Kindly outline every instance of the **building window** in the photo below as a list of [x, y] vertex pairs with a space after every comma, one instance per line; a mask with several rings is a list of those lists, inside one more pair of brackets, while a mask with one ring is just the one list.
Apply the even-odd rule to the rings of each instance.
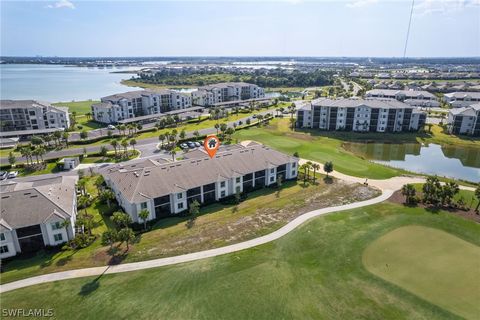
[[225, 187], [225, 181], [223, 181], [220, 183], [220, 187], [223, 188]]
[[178, 203], [177, 208], [179, 209], [183, 209], [183, 203]]
[[6, 240], [5, 235], [4, 233], [0, 233], [0, 241], [5, 241]]
[[270, 171], [272, 174], [275, 172], [275, 169], [272, 168]]
[[177, 199], [182, 199], [183, 195], [182, 193], [177, 193]]
[[61, 223], [58, 221], [51, 224], [52, 231], [53, 230], [57, 230], [61, 228]]
[[6, 245], [2, 246], [0, 246], [0, 254], [7, 253], [9, 252], [8, 246]]
[[274, 176], [271, 176], [270, 178], [270, 182], [273, 182], [274, 180]]
[[296, 171], [294, 170], [292, 170], [292, 174], [291, 172], [292, 176], [294, 176], [296, 175]]
[[224, 191], [222, 191], [220, 197], [222, 198], [226, 196], [226, 192]]
[[59, 234], [54, 234], [54, 241], [56, 242], [63, 241], [63, 237], [61, 233], [57, 233]]
[[241, 182], [241, 178], [239, 177], [236, 178], [236, 183], [240, 183]]
[[142, 204], [141, 202], [141, 209], [147, 209], [147, 202], [143, 202]]

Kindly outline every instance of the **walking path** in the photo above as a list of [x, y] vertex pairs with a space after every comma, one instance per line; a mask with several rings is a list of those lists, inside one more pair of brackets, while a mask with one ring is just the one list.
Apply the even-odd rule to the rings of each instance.
[[[399, 176], [384, 180], [368, 180], [368, 184], [378, 188], [382, 191], [381, 195], [375, 198], [367, 200], [339, 206], [334, 206], [311, 211], [300, 216], [290, 222], [279, 229], [267, 235], [243, 242], [223, 247], [182, 255], [145, 261], [109, 266], [86, 268], [66, 271], [42, 275], [0, 285], [0, 293], [43, 283], [77, 278], [91, 276], [95, 276], [140, 270], [183, 263], [226, 254], [250, 248], [276, 240], [292, 231], [305, 222], [313, 218], [329, 213], [353, 209], [376, 204], [385, 201], [392, 195], [394, 191], [399, 190], [405, 183], [421, 183], [425, 182], [425, 178], [403, 176]], [[330, 175], [336, 178], [352, 183], [364, 183], [365, 179], [350, 176], [334, 171]], [[473, 191], [475, 189], [470, 187], [460, 186], [461, 189]], [[300, 163], [307, 162], [301, 158]]]
[[21, 288], [48, 282], [71, 279], [90, 276], [94, 276], [140, 270], [170, 265], [193, 261], [222, 255], [250, 248], [276, 240], [290, 232], [305, 222], [313, 218], [329, 213], [357, 208], [383, 202], [393, 194], [393, 190], [384, 190], [382, 194], [375, 198], [364, 201], [339, 206], [335, 206], [311, 211], [300, 216], [290, 222], [281, 228], [267, 235], [243, 242], [223, 247], [182, 255], [139, 262], [129, 263], [111, 266], [87, 268], [66, 271], [42, 275], [8, 283], [0, 286], [0, 293], [2, 293]]

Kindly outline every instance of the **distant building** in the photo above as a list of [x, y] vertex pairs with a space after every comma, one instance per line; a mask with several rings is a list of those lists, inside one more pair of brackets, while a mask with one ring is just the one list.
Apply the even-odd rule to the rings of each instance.
[[121, 120], [137, 117], [162, 113], [174, 110], [186, 109], [192, 106], [192, 101], [191, 94], [172, 90], [140, 90], [117, 94], [101, 98], [101, 102], [92, 105], [92, 116], [96, 121], [104, 123], [116, 123]]
[[480, 136], [480, 103], [472, 105], [468, 107], [460, 107], [452, 109], [449, 112], [447, 120], [447, 127], [450, 133], [455, 134], [463, 134], [476, 136]]
[[108, 186], [112, 189], [120, 206], [131, 216], [134, 222], [141, 222], [138, 215], [141, 210], [145, 209], [150, 212], [149, 220], [175, 215], [188, 209], [191, 203], [195, 200], [202, 204], [212, 203], [240, 192], [245, 192], [275, 184], [281, 175], [283, 180], [296, 179], [298, 172], [298, 158], [292, 157], [262, 145], [255, 144], [244, 147], [240, 145], [231, 146], [225, 151], [219, 151], [212, 160], [204, 151], [197, 150], [188, 153], [188, 159], [183, 160], [172, 163], [162, 163], [152, 160], [148, 160], [129, 165], [118, 165], [105, 169], [102, 173]]
[[1, 207], [0, 218], [0, 258], [12, 257], [21, 252], [34, 252], [46, 246], [54, 246], [59, 245], [73, 238], [75, 234], [75, 225], [77, 209], [76, 194], [76, 177], [59, 176], [52, 178], [36, 178], [26, 182], [5, 182], [0, 184]]
[[407, 104], [391, 99], [382, 100], [378, 99], [332, 99], [320, 98], [304, 104], [297, 110], [297, 119], [296, 126], [300, 128], [308, 128], [324, 130], [338, 130], [364, 132], [389, 132], [416, 131], [424, 126], [426, 119], [426, 113], [419, 110]]
[[53, 106], [47, 102], [41, 102], [34, 100], [0, 100], [0, 116], [1, 132], [14, 131], [36, 130], [55, 129], [65, 129], [70, 127], [70, 121], [67, 107], [61, 107]]
[[386, 98], [390, 99], [394, 99], [416, 107], [438, 107], [441, 105], [437, 100], [436, 96], [426, 91], [402, 90], [376, 89], [372, 89], [374, 90], [367, 91], [365, 95], [366, 98], [384, 99]]
[[217, 103], [232, 101], [237, 101], [261, 98], [265, 97], [264, 89], [256, 85], [242, 82], [232, 82], [230, 83], [221, 83], [200, 87], [195, 91], [192, 92], [192, 102], [194, 105], [207, 106], [211, 106]]
[[480, 103], [480, 92], [451, 92], [453, 93], [448, 93], [444, 94], [444, 100], [452, 107], [465, 107], [474, 104]]

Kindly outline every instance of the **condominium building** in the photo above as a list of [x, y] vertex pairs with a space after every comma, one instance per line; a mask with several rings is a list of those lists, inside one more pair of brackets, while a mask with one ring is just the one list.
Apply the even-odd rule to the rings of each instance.
[[70, 121], [67, 107], [61, 107], [53, 106], [47, 102], [42, 102], [34, 100], [0, 100], [0, 115], [1, 131], [14, 131], [39, 130], [61, 128], [65, 129], [70, 127]]
[[444, 100], [452, 107], [465, 107], [474, 104], [478, 104], [480, 101], [480, 92], [454, 92], [450, 93], [444, 94]]
[[450, 133], [455, 134], [463, 134], [476, 136], [480, 136], [480, 102], [467, 107], [461, 107], [455, 108], [450, 110], [447, 120], [447, 127]]
[[35, 178], [29, 181], [0, 183], [1, 208], [0, 217], [0, 258], [8, 258], [20, 253], [34, 252], [46, 246], [57, 246], [73, 238], [75, 234], [76, 206], [77, 208], [75, 183], [77, 178], [72, 176], [59, 176], [51, 178]]
[[426, 91], [402, 90], [376, 89], [366, 91], [365, 98], [386, 99], [394, 99], [405, 103], [412, 106], [419, 107], [439, 107], [440, 104], [435, 95]]
[[163, 113], [168, 111], [184, 109], [192, 106], [192, 100], [190, 94], [172, 90], [140, 90], [117, 94], [101, 98], [101, 102], [92, 105], [92, 116], [96, 121], [104, 123], [115, 123], [121, 120], [142, 116]]
[[141, 222], [138, 215], [141, 210], [145, 209], [150, 211], [149, 220], [175, 215], [188, 209], [190, 204], [195, 200], [202, 204], [212, 203], [236, 194], [271, 185], [275, 185], [281, 175], [283, 180], [296, 179], [298, 172], [298, 158], [292, 157], [259, 144], [245, 146], [237, 145], [224, 151], [219, 151], [214, 158], [210, 158], [203, 150], [197, 152], [195, 157], [191, 156], [187, 159], [171, 163], [162, 163], [152, 160], [147, 160], [132, 165], [120, 166], [115, 166], [105, 169], [102, 173], [108, 186], [112, 189], [120, 206], [131, 216], [134, 222]]
[[221, 83], [200, 87], [197, 90], [192, 92], [192, 101], [194, 105], [207, 106], [211, 106], [216, 103], [232, 101], [238, 101], [252, 99], [256, 99], [265, 97], [264, 89], [256, 85], [242, 82], [234, 82], [230, 83]]
[[304, 104], [297, 111], [297, 117], [296, 126], [299, 128], [309, 128], [325, 130], [336, 130], [366, 132], [390, 132], [413, 131], [420, 129], [424, 126], [426, 119], [426, 113], [415, 108], [407, 104], [391, 99], [382, 100], [376, 99], [332, 99], [320, 98]]

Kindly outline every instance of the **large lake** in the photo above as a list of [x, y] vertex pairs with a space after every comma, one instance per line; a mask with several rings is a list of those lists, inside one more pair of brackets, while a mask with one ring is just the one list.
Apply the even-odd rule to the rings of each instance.
[[475, 148], [461, 147], [450, 145], [446, 146], [442, 146], [435, 144], [423, 145], [416, 143], [395, 144], [389, 143], [344, 143], [344, 148], [360, 156], [378, 163], [415, 172], [461, 179], [474, 182], [480, 182], [480, 148]]
[[54, 102], [75, 100], [75, 101], [92, 99], [97, 100], [101, 97], [112, 94], [136, 89], [119, 84], [121, 80], [130, 78], [133, 74], [119, 73], [112, 73], [112, 71], [129, 71], [138, 70], [138, 67], [113, 68], [107, 69], [54, 65], [22, 64], [0, 64], [0, 93], [1, 99], [33, 99]]

